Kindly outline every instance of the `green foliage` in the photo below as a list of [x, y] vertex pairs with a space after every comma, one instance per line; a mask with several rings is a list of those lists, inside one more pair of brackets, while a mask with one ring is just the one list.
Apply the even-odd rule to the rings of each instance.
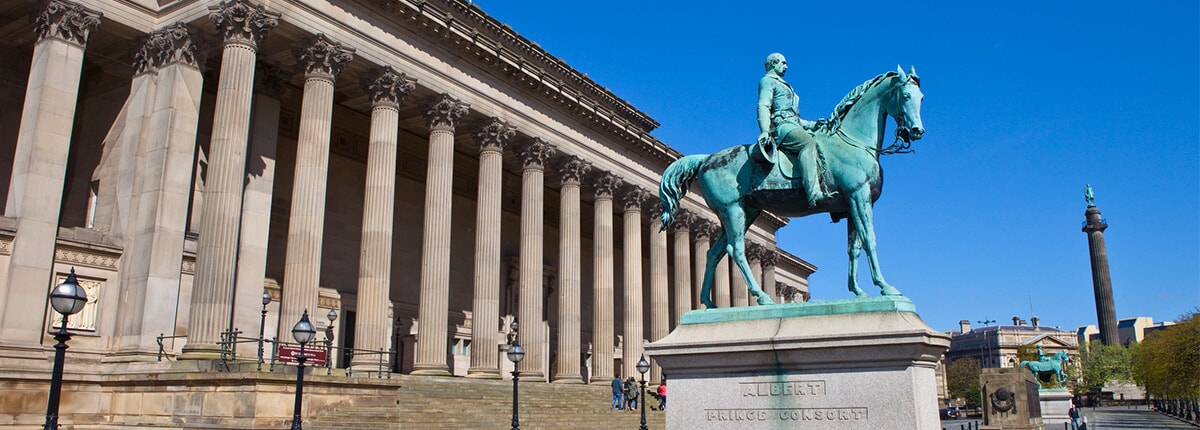
[[1176, 325], [1149, 334], [1133, 353], [1132, 362], [1132, 377], [1139, 385], [1144, 387], [1151, 396], [1168, 399], [1200, 398], [1200, 311], [1194, 311], [1179, 320]]
[[956, 360], [947, 368], [946, 373], [947, 382], [950, 394], [953, 397], [965, 400], [967, 407], [973, 408], [981, 406], [980, 374], [982, 370], [977, 359], [973, 358], [961, 358]]
[[1131, 379], [1131, 350], [1137, 346], [1126, 347], [1119, 345], [1105, 345], [1097, 340], [1089, 343], [1086, 349], [1082, 350], [1080, 355], [1081, 375], [1082, 382], [1076, 388], [1085, 393], [1099, 393], [1107, 382], [1117, 380], [1127, 381]]
[[1016, 357], [1018, 366], [1020, 362], [1027, 361], [1037, 361], [1039, 358], [1037, 352], [1036, 345], [1022, 345], [1017, 348], [1017, 355]]

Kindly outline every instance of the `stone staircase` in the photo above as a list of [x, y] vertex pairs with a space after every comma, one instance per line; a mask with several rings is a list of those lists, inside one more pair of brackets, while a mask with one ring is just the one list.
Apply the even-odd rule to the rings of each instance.
[[[303, 427], [318, 430], [415, 429], [420, 430], [466, 429], [510, 429], [512, 410], [512, 381], [490, 381], [461, 378], [437, 378], [404, 375], [400, 377], [395, 406], [343, 406], [309, 412]], [[586, 430], [638, 429], [640, 414], [635, 411], [610, 411], [611, 389], [607, 384], [580, 385], [550, 384], [536, 382], [521, 382], [519, 394], [520, 427], [525, 430], [552, 429]], [[647, 427], [651, 429], [665, 429], [664, 412], [646, 409]], [[650, 405], [657, 405], [657, 400], [650, 398]]]

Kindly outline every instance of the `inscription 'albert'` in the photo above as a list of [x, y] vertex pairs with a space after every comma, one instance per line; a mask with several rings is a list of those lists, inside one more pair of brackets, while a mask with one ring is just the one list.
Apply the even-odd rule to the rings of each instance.
[[740, 396], [745, 397], [776, 396], [824, 396], [826, 393], [826, 388], [825, 381], [817, 380], [811, 381], [793, 381], [777, 382], [739, 383]]

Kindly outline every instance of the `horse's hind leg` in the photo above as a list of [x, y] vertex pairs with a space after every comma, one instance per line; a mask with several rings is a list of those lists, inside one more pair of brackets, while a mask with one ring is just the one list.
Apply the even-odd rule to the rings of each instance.
[[862, 243], [861, 238], [852, 219], [847, 222], [847, 231], [848, 247], [847, 251], [849, 256], [848, 265], [848, 288], [850, 292], [854, 293], [856, 297], [864, 297], [868, 295], [859, 287], [857, 279], [858, 263], [862, 248]]
[[882, 276], [876, 253], [876, 244], [873, 226], [873, 219], [869, 188], [865, 186], [854, 192], [849, 199], [851, 216], [849, 221], [854, 223], [862, 245], [867, 255], [872, 277], [873, 283], [881, 289], [881, 294], [885, 296], [902, 295], [899, 291], [887, 283]]
[[749, 266], [745, 253], [745, 232], [753, 219], [759, 214], [760, 210], [755, 208], [746, 208], [736, 205], [731, 205], [721, 216], [728, 244], [731, 257], [739, 269], [751, 295], [756, 298], [759, 305], [775, 304], [772, 298], [762, 291]]

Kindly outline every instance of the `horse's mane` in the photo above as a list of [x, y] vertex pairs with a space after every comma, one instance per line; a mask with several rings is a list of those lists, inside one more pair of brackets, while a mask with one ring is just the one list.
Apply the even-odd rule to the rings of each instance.
[[835, 107], [830, 115], [830, 117], [818, 131], [828, 133], [832, 133], [840, 127], [842, 121], [848, 113], [851, 108], [862, 98], [865, 93], [877, 86], [887, 79], [899, 75], [895, 72], [887, 72], [868, 80], [851, 90]]

